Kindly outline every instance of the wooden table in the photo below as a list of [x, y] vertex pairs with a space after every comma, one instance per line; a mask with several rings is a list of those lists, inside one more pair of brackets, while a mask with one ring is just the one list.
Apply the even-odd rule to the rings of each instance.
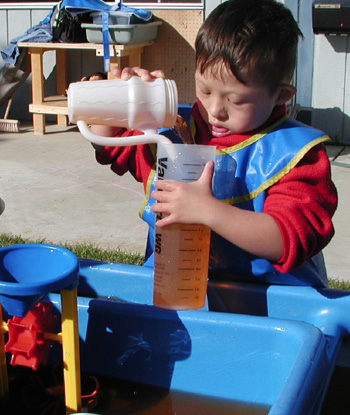
[[[103, 44], [85, 43], [60, 43], [20, 42], [18, 46], [24, 48], [28, 48], [31, 60], [31, 69], [32, 75], [31, 79], [32, 93], [32, 102], [29, 106], [29, 110], [33, 115], [33, 125], [35, 134], [45, 134], [45, 114], [52, 114], [57, 115], [57, 124], [67, 126], [68, 122], [68, 115], [66, 94], [66, 90], [68, 86], [67, 79], [67, 64], [66, 51], [71, 49], [86, 50], [95, 50], [97, 55], [103, 57]], [[154, 44], [153, 40], [129, 45], [109, 44], [110, 52], [111, 67], [120, 65], [121, 58], [125, 56], [129, 59], [129, 67], [141, 66], [141, 55], [145, 47]], [[50, 50], [54, 50], [56, 54], [56, 73], [61, 74], [56, 77], [56, 95], [45, 98], [43, 68], [43, 54]], [[112, 77], [109, 72], [108, 77]]]

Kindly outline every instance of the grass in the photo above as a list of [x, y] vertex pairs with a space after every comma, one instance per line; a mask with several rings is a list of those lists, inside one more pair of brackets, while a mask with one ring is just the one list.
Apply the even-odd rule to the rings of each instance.
[[329, 278], [328, 281], [329, 287], [335, 289], [350, 290], [350, 282], [346, 281], [339, 280], [331, 278]]
[[[54, 243], [68, 249], [74, 253], [80, 258], [96, 260], [104, 262], [115, 262], [136, 265], [142, 265], [144, 261], [144, 257], [140, 253], [130, 252], [119, 249], [114, 250], [104, 249], [97, 247], [92, 244], [84, 243], [71, 244], [65, 243]], [[35, 243], [52, 243], [45, 240], [32, 240], [9, 234], [2, 233], [0, 236], [0, 247], [14, 244]], [[335, 289], [350, 290], [350, 282], [338, 280], [339, 279], [329, 278], [329, 287]]]
[[[74, 253], [80, 258], [97, 260], [105, 262], [115, 262], [136, 265], [142, 265], [145, 260], [142, 254], [130, 252], [120, 249], [112, 250], [99, 248], [89, 243], [79, 243], [75, 244], [63, 243], [53, 243], [68, 249]], [[34, 243], [53, 244], [52, 242], [44, 240], [33, 240], [14, 235], [1, 233], [0, 236], [0, 247], [16, 244]]]

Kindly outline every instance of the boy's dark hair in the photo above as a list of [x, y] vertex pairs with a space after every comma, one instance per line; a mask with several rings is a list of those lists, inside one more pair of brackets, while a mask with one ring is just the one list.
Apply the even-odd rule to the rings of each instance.
[[86, 78], [88, 79], [89, 81], [92, 76], [98, 76], [102, 78], [100, 79], [106, 80], [107, 78], [107, 74], [103, 72], [95, 72], [93, 73]]
[[267, 86], [272, 94], [282, 82], [289, 82], [292, 78], [296, 62], [298, 39], [302, 34], [290, 11], [282, 4], [274, 0], [230, 0], [221, 4], [213, 11], [202, 25], [198, 33], [195, 44], [196, 54], [196, 67], [202, 75], [207, 69], [213, 70], [215, 76], [220, 76], [220, 68], [225, 67], [232, 72], [239, 81], [243, 82], [241, 76], [243, 70], [248, 70], [248, 75], [253, 81]]

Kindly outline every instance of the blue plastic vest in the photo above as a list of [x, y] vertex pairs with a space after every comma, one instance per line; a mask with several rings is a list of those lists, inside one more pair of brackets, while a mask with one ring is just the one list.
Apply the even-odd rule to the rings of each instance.
[[[267, 189], [273, 185], [296, 165], [312, 147], [329, 139], [324, 133], [285, 117], [264, 131], [251, 137], [237, 145], [221, 150], [217, 150], [213, 183], [213, 193], [216, 198], [230, 204], [244, 209], [258, 212], [262, 211]], [[322, 253], [318, 254], [305, 263], [299, 268], [287, 273], [280, 273], [274, 269], [270, 262], [247, 253], [212, 231], [211, 241], [210, 264], [210, 270], [209, 274], [211, 278], [239, 281], [273, 283], [273, 284], [325, 286], [327, 279]], [[141, 216], [148, 223], [150, 228], [148, 244], [146, 255], [147, 260], [145, 265], [153, 266], [154, 222], [154, 215], [149, 207], [156, 202], [149, 196], [154, 187], [154, 176], [151, 176], [147, 188], [147, 193]]]

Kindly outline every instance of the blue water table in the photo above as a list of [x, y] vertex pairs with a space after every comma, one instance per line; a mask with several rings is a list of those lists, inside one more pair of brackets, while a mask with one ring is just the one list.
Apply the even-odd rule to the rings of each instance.
[[[195, 405], [194, 414], [203, 409], [208, 414], [232, 415], [239, 413], [279, 415], [318, 415], [335, 365], [349, 365], [350, 296], [347, 291], [308, 287], [275, 286], [217, 281], [209, 281], [207, 307], [197, 311], [173, 311], [152, 306], [153, 277], [151, 268], [78, 259], [67, 250], [49, 245], [17, 245], [0, 249], [0, 299], [5, 315], [27, 316], [38, 301], [52, 303], [55, 310], [62, 314], [62, 337], [65, 336], [65, 321], [69, 325], [68, 346], [63, 341], [64, 359], [69, 359], [69, 354], [75, 354], [72, 363], [66, 363], [72, 368], [69, 388], [74, 388], [73, 397], [66, 397], [66, 403], [71, 412], [79, 411], [80, 371], [160, 388], [169, 392], [174, 413], [182, 414], [184, 396]], [[4, 393], [6, 379], [4, 357], [2, 355], [1, 384]], [[53, 354], [47, 363], [58, 358]], [[70, 300], [64, 299], [67, 292]], [[78, 337], [80, 345], [80, 363]]]

